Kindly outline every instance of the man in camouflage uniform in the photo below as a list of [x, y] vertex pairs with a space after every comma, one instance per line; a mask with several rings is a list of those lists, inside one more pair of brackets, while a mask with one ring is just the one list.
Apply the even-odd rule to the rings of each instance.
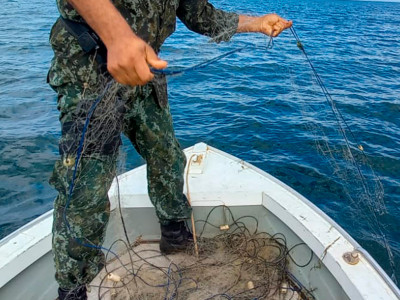
[[[166, 62], [159, 59], [157, 54], [166, 38], [175, 31], [176, 16], [191, 30], [211, 37], [216, 41], [227, 41], [237, 32], [261, 32], [275, 37], [292, 24], [274, 14], [258, 17], [241, 16], [216, 9], [206, 0], [116, 0], [111, 2], [107, 0], [56, 0], [62, 18], [58, 19], [51, 31], [50, 41], [54, 51], [54, 55], [48, 77], [49, 84], [58, 94], [58, 106], [62, 131], [59, 147], [61, 158], [56, 164], [50, 181], [59, 193], [54, 204], [53, 249], [60, 299], [86, 299], [86, 285], [90, 282], [104, 265], [104, 255], [99, 248], [103, 241], [110, 210], [107, 192], [115, 175], [115, 167], [121, 132], [125, 134], [147, 162], [148, 192], [161, 224], [162, 238], [161, 251], [167, 253], [173, 248], [179, 249], [188, 240], [188, 233], [182, 222], [190, 216], [190, 208], [183, 194], [183, 172], [186, 160], [174, 133], [171, 116], [167, 100], [166, 81], [161, 75], [155, 79], [148, 66], [161, 70], [166, 67]], [[87, 51], [68, 25], [68, 20], [82, 24], [88, 24], [106, 46]], [[116, 92], [107, 94], [101, 99], [90, 120], [89, 126], [84, 125], [91, 106], [101, 92], [110, 75], [125, 87]], [[79, 146], [82, 132], [86, 126], [85, 142]], [[77, 154], [81, 149], [80, 161], [75, 171]]]

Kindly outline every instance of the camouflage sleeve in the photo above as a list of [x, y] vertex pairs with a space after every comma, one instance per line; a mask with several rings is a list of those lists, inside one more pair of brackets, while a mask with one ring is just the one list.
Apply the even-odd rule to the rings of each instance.
[[185, 24], [187, 28], [193, 31], [210, 37], [216, 42], [227, 41], [235, 34], [237, 29], [239, 18], [238, 14], [223, 11], [215, 8], [206, 0], [180, 0], [177, 15], [180, 20]]

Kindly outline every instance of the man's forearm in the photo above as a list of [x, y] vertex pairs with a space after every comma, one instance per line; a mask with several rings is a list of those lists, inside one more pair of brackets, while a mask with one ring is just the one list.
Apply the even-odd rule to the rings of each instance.
[[89, 25], [100, 37], [106, 46], [108, 47], [117, 41], [115, 40], [125, 37], [131, 37], [135, 35], [128, 24], [117, 9], [115, 7], [109, 0], [87, 0], [83, 1], [77, 0], [67, 0], [73, 6]]
[[288, 21], [275, 14], [269, 14], [260, 17], [256, 17], [243, 15], [239, 15], [239, 19], [237, 31], [238, 33], [247, 32], [259, 32], [263, 33], [272, 37], [276, 37], [284, 30], [292, 26], [292, 21]]
[[237, 31], [238, 33], [249, 32], [259, 32], [260, 30], [260, 18], [258, 17], [249, 16], [243, 15], [239, 15], [239, 21]]

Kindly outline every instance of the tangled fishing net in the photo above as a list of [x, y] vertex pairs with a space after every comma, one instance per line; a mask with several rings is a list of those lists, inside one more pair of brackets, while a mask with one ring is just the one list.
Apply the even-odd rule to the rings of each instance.
[[[193, 245], [184, 253], [179, 253], [166, 256], [161, 254], [156, 243], [137, 239], [132, 247], [128, 248], [125, 254], [113, 263], [109, 263], [101, 275], [101, 281], [98, 292], [99, 299], [103, 299], [107, 295], [116, 300], [129, 299], [151, 300], [168, 299], [313, 299], [312, 294], [303, 287], [299, 286], [291, 279], [291, 275], [287, 268], [289, 260], [293, 260], [291, 253], [299, 244], [288, 249], [285, 237], [281, 234], [276, 234], [272, 236], [265, 232], [259, 232], [257, 226], [252, 230], [244, 224], [246, 219], [251, 219], [257, 224], [257, 219], [251, 216], [245, 216], [235, 219], [232, 213], [228, 207], [221, 207], [229, 212], [232, 219], [232, 223], [221, 226], [209, 222], [210, 216], [217, 211], [215, 206], [210, 212], [206, 220], [198, 220], [203, 226], [198, 239], [198, 256]], [[219, 229], [221, 233], [211, 237], [203, 237], [207, 232], [207, 226]], [[313, 256], [311, 252], [310, 259], [304, 266], [309, 264]]]

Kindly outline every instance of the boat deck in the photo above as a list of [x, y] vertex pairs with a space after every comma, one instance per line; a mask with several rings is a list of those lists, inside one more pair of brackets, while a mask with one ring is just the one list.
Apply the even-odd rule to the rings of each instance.
[[[231, 299], [230, 296], [237, 295], [233, 299], [270, 299], [274, 300], [303, 299], [285, 280], [277, 284], [280, 270], [271, 270], [264, 276], [254, 275], [256, 270], [244, 270], [243, 265], [238, 260], [225, 263], [228, 258], [224, 253], [216, 253], [206, 258], [202, 254], [198, 259], [194, 254], [181, 253], [165, 256], [160, 254], [158, 243], [148, 243], [139, 245], [123, 255], [119, 259], [113, 259], [92, 283], [88, 299], [120, 300], [133, 299], [141, 300], [176, 299], [194, 300], [205, 299]], [[262, 286], [256, 285], [263, 281]], [[264, 293], [264, 297], [258, 297]]]

